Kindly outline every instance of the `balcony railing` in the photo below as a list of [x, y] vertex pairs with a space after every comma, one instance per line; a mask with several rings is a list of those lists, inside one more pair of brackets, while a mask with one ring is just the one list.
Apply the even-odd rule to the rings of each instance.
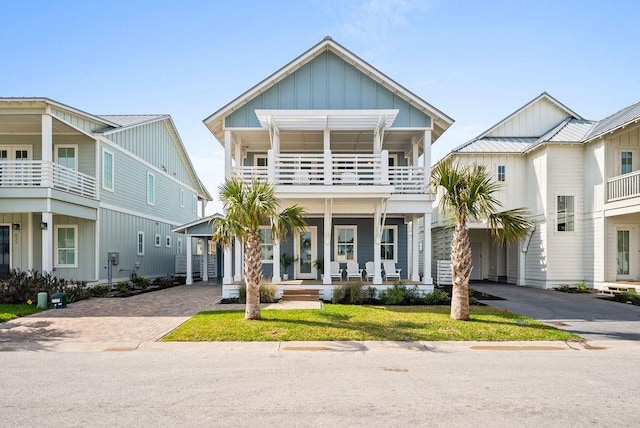
[[428, 193], [428, 188], [423, 167], [405, 166], [388, 166], [388, 153], [384, 151], [380, 154], [333, 154], [329, 152], [322, 154], [295, 154], [285, 153], [276, 155], [270, 152], [268, 160], [268, 166], [244, 166], [234, 168], [233, 173], [247, 181], [255, 178], [262, 181], [268, 181], [278, 185], [355, 185], [359, 186], [390, 185], [394, 187], [394, 193], [413, 194], [421, 194]]
[[81, 196], [94, 199], [96, 198], [96, 183], [95, 178], [69, 168], [64, 167], [52, 162], [42, 161], [28, 161], [24, 160], [14, 161], [6, 161], [0, 161], [0, 187], [50, 187]]
[[610, 202], [627, 198], [640, 196], [640, 171], [634, 171], [634, 172], [610, 178], [607, 181], [607, 200]]

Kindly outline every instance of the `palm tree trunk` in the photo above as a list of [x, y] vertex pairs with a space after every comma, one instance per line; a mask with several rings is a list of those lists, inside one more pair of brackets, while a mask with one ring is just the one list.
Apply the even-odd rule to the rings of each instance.
[[245, 246], [245, 273], [246, 295], [245, 320], [257, 320], [261, 319], [260, 308], [260, 295], [259, 291], [262, 268], [260, 242], [258, 233], [249, 233]]
[[472, 256], [468, 231], [465, 222], [458, 222], [456, 226], [451, 247], [452, 285], [451, 318], [455, 320], [469, 320], [469, 283], [472, 265]]

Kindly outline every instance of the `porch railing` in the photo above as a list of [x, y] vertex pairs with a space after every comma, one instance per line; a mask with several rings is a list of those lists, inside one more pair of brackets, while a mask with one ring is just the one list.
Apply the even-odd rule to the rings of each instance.
[[407, 166], [388, 166], [388, 154], [386, 150], [380, 154], [334, 154], [329, 152], [312, 154], [304, 153], [293, 154], [289, 153], [276, 154], [270, 153], [268, 159], [268, 166], [247, 166], [237, 167], [233, 169], [234, 174], [247, 181], [254, 179], [269, 181], [277, 185], [355, 185], [360, 186], [383, 185], [390, 185], [394, 187], [394, 193], [417, 194], [429, 193], [423, 167]]
[[607, 181], [607, 199], [609, 202], [627, 198], [640, 196], [640, 170], [634, 172], [610, 178]]
[[0, 163], [0, 187], [50, 187], [81, 196], [94, 199], [96, 198], [96, 182], [95, 178], [69, 168], [61, 166], [55, 163], [46, 161], [26, 161], [28, 160], [10, 161], [2, 160]]

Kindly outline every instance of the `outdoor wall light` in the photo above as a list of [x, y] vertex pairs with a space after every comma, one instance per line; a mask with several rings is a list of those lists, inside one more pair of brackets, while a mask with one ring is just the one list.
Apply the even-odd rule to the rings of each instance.
[[48, 229], [48, 225], [47, 222], [41, 222], [40, 225], [40, 229], [42, 230], [46, 230]]
[[13, 230], [15, 231], [19, 231], [21, 228], [21, 224], [19, 223], [14, 223], [13, 226]]

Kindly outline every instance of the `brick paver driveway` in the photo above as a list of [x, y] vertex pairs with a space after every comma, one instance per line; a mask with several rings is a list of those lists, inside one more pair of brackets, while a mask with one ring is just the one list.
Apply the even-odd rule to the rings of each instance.
[[125, 298], [94, 298], [70, 304], [67, 308], [46, 311], [0, 324], [0, 350], [12, 343], [32, 342], [47, 345], [62, 342], [138, 342], [155, 341], [181, 324], [194, 314], [201, 311], [212, 309], [221, 296], [221, 285], [185, 285]]

